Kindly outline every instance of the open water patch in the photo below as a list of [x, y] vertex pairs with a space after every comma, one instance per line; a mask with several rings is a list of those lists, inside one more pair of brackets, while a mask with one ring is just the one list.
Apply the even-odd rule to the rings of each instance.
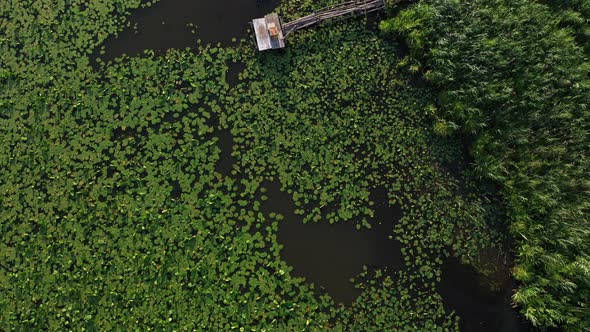
[[363, 271], [363, 265], [372, 268], [387, 268], [393, 271], [400, 270], [403, 265], [400, 243], [391, 237], [395, 222], [401, 218], [401, 209], [397, 206], [389, 206], [385, 190], [375, 190], [370, 197], [374, 201], [375, 217], [371, 221], [372, 229], [357, 230], [355, 222], [342, 222], [330, 225], [327, 221], [303, 224], [303, 217], [294, 213], [295, 208], [291, 195], [281, 191], [279, 180], [262, 183], [267, 190], [268, 200], [265, 201], [261, 208], [265, 213], [273, 212], [282, 214], [285, 218], [280, 224], [277, 236], [278, 242], [282, 245], [281, 258], [293, 267], [292, 275], [299, 277], [305, 277], [307, 281], [329, 294], [338, 303], [349, 305], [362, 293], [350, 280]]
[[502, 284], [498, 291], [492, 291], [486, 283], [485, 278], [472, 266], [463, 264], [456, 258], [451, 257], [445, 260], [442, 269], [442, 278], [439, 288], [446, 310], [454, 310], [460, 316], [460, 329], [464, 332], [521, 332], [538, 331], [529, 323], [525, 321], [511, 305], [511, 299], [512, 291], [516, 286], [513, 279], [509, 278]]
[[273, 11], [279, 4], [279, 0], [217, 0], [213, 1], [189, 0], [161, 0], [151, 6], [133, 11], [129, 19], [131, 26], [119, 33], [117, 37], [110, 37], [104, 42], [105, 54], [99, 57], [104, 61], [109, 61], [124, 54], [131, 56], [142, 54], [144, 50], [153, 50], [159, 53], [173, 48], [177, 49], [194, 48], [199, 40], [206, 44], [214, 44], [219, 43], [226, 47], [241, 38], [248, 38], [247, 30], [252, 19], [263, 16]]
[[235, 159], [232, 155], [234, 143], [233, 137], [229, 129], [224, 129], [217, 131], [218, 142], [217, 143], [220, 150], [220, 158], [216, 164], [216, 170], [222, 175], [226, 177], [230, 177], [234, 176], [231, 171], [234, 169]]
[[239, 77], [240, 73], [242, 73], [246, 67], [246, 65], [242, 62], [234, 62], [230, 61], [229, 63], [228, 61], [228, 70], [226, 73], [226, 81], [231, 89], [237, 86], [240, 81]]

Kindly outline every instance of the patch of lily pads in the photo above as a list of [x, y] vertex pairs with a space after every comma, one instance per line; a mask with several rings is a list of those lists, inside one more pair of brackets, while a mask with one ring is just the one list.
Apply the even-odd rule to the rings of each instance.
[[[0, 42], [0, 138], [0, 182], [2, 214], [0, 218], [0, 324], [11, 329], [58, 329], [89, 330], [130, 329], [275, 331], [280, 330], [456, 330], [458, 317], [444, 308], [435, 288], [440, 279], [442, 260], [452, 252], [469, 261], [494, 239], [485, 222], [490, 217], [476, 191], [459, 189], [464, 181], [446, 170], [442, 163], [460, 158], [458, 142], [437, 138], [429, 131], [433, 95], [425, 88], [412, 87], [396, 45], [383, 41], [376, 32], [367, 30], [363, 18], [295, 34], [285, 51], [258, 53], [246, 42], [239, 48], [200, 47], [196, 54], [186, 50], [173, 50], [162, 56], [123, 57], [95, 72], [88, 57], [107, 36], [121, 30], [129, 11], [143, 5], [140, 1], [120, 0], [107, 3], [18, 1], [0, 7], [0, 14], [9, 19]], [[387, 188], [390, 204], [400, 204], [404, 213], [392, 232], [401, 243], [405, 265], [396, 271], [366, 268], [354, 281], [363, 293], [350, 307], [336, 306], [328, 294], [322, 294], [308, 281], [291, 275], [291, 267], [281, 259], [276, 233], [284, 216], [260, 211], [261, 202], [268, 194], [260, 184], [277, 179], [292, 197], [305, 222], [353, 222], [359, 227], [371, 227], [372, 205], [368, 194], [376, 188]], [[220, 159], [219, 134], [229, 130], [233, 139], [231, 174], [222, 174], [216, 166]], [[321, 5], [304, 1], [291, 1], [278, 9], [293, 17]], [[227, 85], [228, 62], [240, 62], [244, 66], [235, 87]], [[457, 151], [451, 155], [441, 155], [440, 151]]]

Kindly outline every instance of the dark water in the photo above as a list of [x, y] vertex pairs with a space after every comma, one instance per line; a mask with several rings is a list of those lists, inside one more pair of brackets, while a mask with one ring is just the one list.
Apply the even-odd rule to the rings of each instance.
[[232, 171], [235, 160], [231, 154], [233, 150], [234, 141], [230, 131], [226, 129], [227, 130], [221, 130], [217, 132], [218, 141], [217, 144], [221, 151], [220, 154], [220, 158], [216, 164], [216, 170], [222, 175], [228, 177], [232, 177], [231, 171]]
[[483, 278], [472, 266], [461, 264], [457, 258], [448, 258], [443, 265], [443, 275], [439, 290], [447, 310], [455, 310], [461, 318], [460, 325], [461, 331], [468, 332], [520, 332], [537, 331], [529, 323], [524, 321], [518, 314], [516, 310], [511, 307], [510, 300], [515, 283], [512, 279], [506, 280], [498, 292], [491, 291]]
[[228, 62], [228, 71], [226, 75], [226, 81], [230, 87], [231, 88], [235, 87], [239, 82], [239, 75], [245, 68], [245, 64], [244, 64], [240, 62]]
[[[133, 28], [128, 28], [121, 32], [117, 38], [111, 37], [105, 42], [106, 54], [99, 57], [108, 61], [124, 54], [131, 56], [140, 54], [147, 49], [158, 51], [164, 51], [172, 48], [183, 49], [188, 47], [192, 48], [196, 46], [199, 39], [204, 43], [228, 45], [232, 44], [232, 39], [250, 38], [248, 33], [249, 23], [252, 19], [261, 17], [273, 11], [279, 4], [279, 0], [161, 0], [150, 7], [134, 11], [129, 19], [132, 25], [137, 25], [137, 31]], [[194, 35], [190, 30], [195, 30]]]
[[262, 207], [263, 212], [277, 212], [286, 217], [279, 225], [278, 242], [284, 246], [280, 256], [294, 268], [291, 274], [301, 277], [306, 277], [308, 282], [315, 284], [317, 288], [325, 290], [337, 303], [350, 304], [360, 295], [360, 291], [356, 289], [350, 279], [355, 277], [364, 270], [362, 266], [388, 268], [392, 270], [397, 270], [403, 265], [399, 242], [387, 237], [392, 233], [394, 224], [401, 216], [401, 209], [397, 207], [388, 207], [385, 192], [381, 190], [377, 190], [370, 196], [376, 202], [375, 209], [376, 214], [372, 224], [372, 230], [363, 229], [357, 230], [353, 222], [339, 223], [332, 225], [327, 222], [323, 222], [303, 224], [301, 216], [293, 214], [295, 208], [290, 195], [280, 191], [280, 184], [276, 181], [271, 183], [265, 183], [269, 198]]

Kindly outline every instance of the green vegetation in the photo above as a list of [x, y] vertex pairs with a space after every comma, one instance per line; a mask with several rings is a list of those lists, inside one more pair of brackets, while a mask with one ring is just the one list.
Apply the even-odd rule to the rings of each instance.
[[517, 242], [514, 275], [521, 285], [514, 298], [525, 316], [538, 326], [563, 326], [572, 331], [590, 330], [590, 178], [590, 143], [589, 121], [590, 89], [588, 54], [588, 20], [590, 1], [545, 1], [549, 6], [532, 1], [477, 0], [462, 1], [423, 0], [380, 25], [385, 33], [402, 35], [410, 46], [411, 61], [437, 93], [437, 102], [435, 131], [449, 135], [460, 133], [471, 137], [471, 150], [477, 175], [498, 182], [511, 225], [510, 229]]
[[[506, 240], [497, 231], [506, 217], [494, 194], [494, 183], [499, 183], [513, 234], [518, 240], [516, 277], [523, 285], [515, 297], [527, 317], [541, 326], [564, 324], [574, 330], [587, 328], [589, 288], [588, 229], [588, 67], [584, 61], [588, 8], [583, 0], [549, 6], [525, 1], [422, 1], [382, 25], [382, 31], [402, 34], [410, 44], [411, 56], [403, 57], [397, 43], [367, 29], [361, 18], [295, 34], [285, 51], [257, 53], [250, 44], [232, 48], [199, 46], [194, 50], [173, 50], [160, 57], [151, 52], [91, 68], [90, 57], [108, 37], [121, 31], [131, 10], [153, 4], [137, 0], [95, 1], [21, 1], [1, 2], [0, 49], [0, 235], [0, 325], [8, 330], [177, 330], [270, 331], [284, 330], [385, 331], [457, 331], [461, 317], [444, 306], [438, 290], [444, 258], [454, 254], [465, 262], [483, 266], [479, 253]], [[377, 187], [388, 190], [390, 203], [401, 206], [403, 216], [389, 234], [401, 243], [404, 263], [396, 272], [366, 267], [353, 281], [363, 294], [350, 306], [338, 305], [309, 281], [291, 275], [292, 268], [281, 259], [277, 233], [284, 216], [261, 212], [268, 194], [262, 183], [276, 178], [292, 197], [305, 222], [353, 222], [359, 228], [371, 226], [373, 211], [369, 193]], [[493, 181], [478, 180], [464, 167], [461, 132], [471, 134], [477, 174]], [[278, 9], [287, 17], [296, 17], [330, 2], [288, 1]], [[221, 172], [221, 135], [230, 132], [234, 141], [231, 173]], [[245, 65], [237, 85], [230, 87], [226, 78], [231, 61]], [[422, 87], [415, 74], [422, 72], [432, 87]]]
[[560, 26], [572, 29], [577, 42], [585, 49], [586, 54], [590, 54], [590, 1], [586, 0], [576, 0], [560, 1], [548, 0], [543, 2], [547, 4], [550, 8], [554, 10], [554, 13], [558, 18], [560, 22]]

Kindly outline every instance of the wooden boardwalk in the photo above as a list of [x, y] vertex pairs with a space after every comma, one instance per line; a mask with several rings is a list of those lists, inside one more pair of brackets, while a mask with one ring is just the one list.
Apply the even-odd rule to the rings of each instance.
[[275, 13], [267, 15], [263, 18], [253, 20], [252, 22], [255, 32], [258, 49], [263, 50], [281, 48], [285, 47], [284, 39], [291, 33], [297, 30], [336, 19], [340, 19], [362, 15], [375, 11], [380, 10], [385, 6], [385, 0], [352, 0], [324, 8], [313, 13], [290, 22], [283, 24], [280, 18]]
[[309, 15], [300, 18], [282, 25], [283, 36], [286, 37], [293, 31], [332, 20], [336, 18], [343, 18], [356, 16], [379, 10], [384, 7], [384, 0], [352, 0], [332, 6], [324, 8]]

